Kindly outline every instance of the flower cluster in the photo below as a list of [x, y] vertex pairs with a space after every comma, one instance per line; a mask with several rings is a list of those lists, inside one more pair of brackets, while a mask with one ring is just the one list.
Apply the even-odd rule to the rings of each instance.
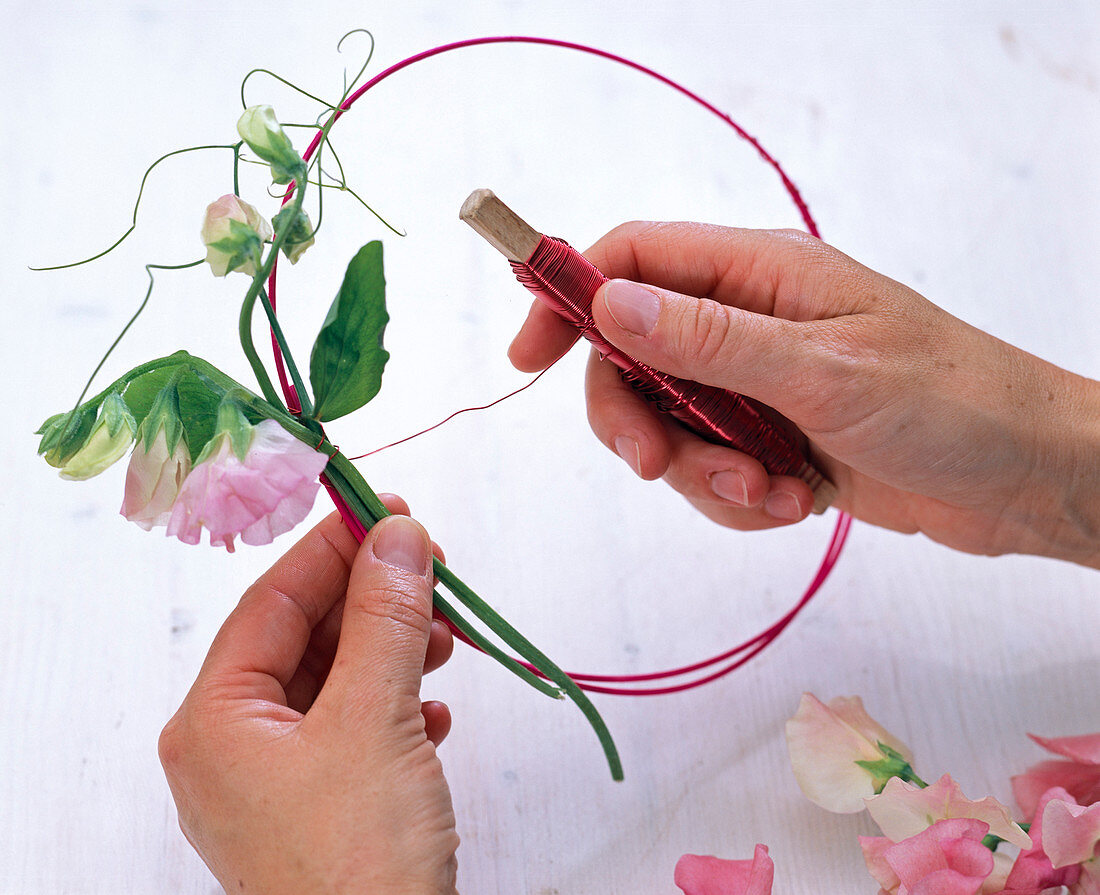
[[[211, 544], [233, 551], [236, 535], [246, 544], [265, 544], [297, 525], [309, 513], [319, 486], [318, 477], [328, 462], [327, 456], [306, 444], [273, 418], [250, 422], [240, 395], [231, 391], [223, 394], [213, 407], [214, 425], [204, 444], [197, 444], [194, 459], [187, 432], [201, 432], [193, 419], [185, 420], [180, 410], [180, 384], [175, 378], [159, 390], [139, 425], [122, 392], [112, 391], [101, 401], [95, 418], [87, 406], [51, 419], [42, 427], [43, 441], [40, 451], [51, 464], [59, 467], [63, 477], [85, 479], [104, 471], [133, 447], [126, 478], [121, 514], [147, 530], [160, 526], [185, 543], [198, 544], [202, 528], [208, 531]], [[192, 411], [189, 417], [202, 419], [203, 413]]]
[[[909, 750], [866, 713], [858, 697], [842, 697], [825, 704], [807, 693], [787, 726], [787, 740], [795, 776], [807, 797], [828, 810], [845, 814], [866, 809], [884, 835], [859, 838], [867, 869], [880, 886], [879, 895], [1040, 895], [1067, 887], [1070, 895], [1100, 895], [1100, 733], [1054, 739], [1031, 737], [1060, 758], [1037, 764], [1011, 781], [1026, 824], [1014, 823], [1009, 809], [990, 796], [976, 801], [967, 798], [949, 774], [928, 786], [913, 773]], [[772, 864], [765, 847], [759, 844], [751, 862], [685, 855], [676, 867], [676, 884], [688, 895], [771, 895]], [[1017, 849], [1015, 858], [997, 848], [1004, 843]]]

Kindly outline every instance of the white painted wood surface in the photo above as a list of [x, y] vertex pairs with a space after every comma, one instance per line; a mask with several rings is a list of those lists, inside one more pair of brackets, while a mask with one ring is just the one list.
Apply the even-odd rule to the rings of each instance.
[[[383, 4], [177, 3], [8, 3], [0, 46], [6, 203], [0, 226], [6, 426], [0, 495], [0, 893], [211, 893], [218, 886], [181, 836], [154, 749], [159, 729], [185, 694], [212, 636], [242, 590], [292, 539], [230, 555], [146, 534], [118, 517], [123, 467], [83, 484], [62, 482], [34, 453], [33, 428], [65, 405], [144, 293], [143, 263], [193, 260], [203, 206], [230, 188], [227, 152], [180, 158], [151, 177], [135, 237], [115, 256], [76, 271], [31, 274], [26, 268], [94, 253], [125, 229], [142, 169], [175, 147], [232, 140], [240, 76], [264, 65], [326, 97], [338, 92], [342, 65], [356, 66], [362, 43], [332, 51], [344, 30], [369, 26], [380, 41], [372, 70], [445, 41], [500, 32], [582, 40], [642, 61], [698, 90], [763, 140], [801, 184], [828, 240], [977, 325], [1083, 375], [1100, 376], [1100, 9], [1094, 2], [922, 4], [772, 2]], [[472, 893], [673, 893], [672, 866], [683, 851], [748, 858], [756, 841], [768, 843], [777, 865], [776, 893], [874, 892], [854, 839], [869, 823], [825, 814], [802, 798], [789, 772], [781, 731], [801, 692], [862, 695], [873, 714], [914, 747], [924, 777], [952, 771], [968, 794], [1010, 798], [1008, 778], [1040, 757], [1024, 731], [1063, 735], [1100, 729], [1100, 575], [1044, 559], [963, 557], [929, 542], [857, 526], [842, 562], [818, 600], [765, 656], [713, 687], [661, 699], [598, 700], [622, 751], [627, 781], [612, 785], [586, 723], [462, 648], [425, 690], [451, 704], [456, 724], [442, 751], [459, 814], [461, 890]], [[335, 138], [355, 188], [410, 235], [396, 239], [346, 197], [329, 196], [323, 239], [283, 281], [282, 307], [293, 344], [304, 354], [352, 251], [367, 238], [384, 238], [393, 321], [386, 337], [394, 358], [378, 403], [331, 430], [345, 449], [367, 450], [521, 383], [503, 356], [528, 302], [501, 260], [456, 219], [469, 189], [490, 185], [540, 227], [584, 245], [624, 218], [695, 219], [756, 227], [799, 223], [774, 176], [718, 123], [676, 95], [624, 69], [559, 50], [497, 46], [434, 60], [392, 79], [343, 121]], [[363, 464], [372, 484], [404, 494], [447, 552], [453, 568], [567, 667], [596, 671], [654, 670], [709, 655], [761, 628], [797, 598], [823, 551], [833, 515], [779, 533], [743, 535], [713, 528], [658, 483], [641, 483], [591, 438], [583, 416], [578, 355], [522, 396]], [[234, 330], [241, 283], [196, 270], [160, 277], [150, 308], [112, 359], [103, 382], [147, 357], [185, 346], [245, 378]], [[257, 76], [248, 100], [272, 102], [283, 117], [312, 115], [280, 85]]]

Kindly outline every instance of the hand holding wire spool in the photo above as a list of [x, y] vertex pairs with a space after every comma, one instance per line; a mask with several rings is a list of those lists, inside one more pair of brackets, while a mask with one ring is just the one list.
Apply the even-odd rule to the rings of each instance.
[[767, 418], [755, 404], [734, 392], [669, 375], [637, 361], [607, 341], [598, 330], [591, 313], [594, 293], [608, 282], [598, 269], [562, 240], [539, 234], [487, 189], [473, 192], [460, 210], [460, 217], [509, 259], [519, 281], [542, 302], [586, 338], [604, 358], [619, 368], [625, 381], [657, 409], [672, 416], [696, 434], [712, 442], [734, 448], [759, 460], [771, 475], [788, 475], [802, 480], [814, 491], [813, 512], [823, 513], [835, 496], [835, 488], [807, 457], [794, 435]]

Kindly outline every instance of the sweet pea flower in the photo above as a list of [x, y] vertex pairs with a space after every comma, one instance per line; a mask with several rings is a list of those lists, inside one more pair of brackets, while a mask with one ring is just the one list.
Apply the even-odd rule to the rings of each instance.
[[299, 209], [295, 214], [292, 206], [286, 206], [274, 216], [273, 223], [277, 231], [281, 233], [285, 228], [288, 233], [282, 245], [282, 251], [291, 264], [295, 264], [306, 250], [315, 243], [314, 229], [306, 212]]
[[817, 805], [837, 813], [854, 813], [865, 809], [864, 800], [879, 791], [893, 775], [910, 773], [911, 752], [906, 745], [883, 728], [867, 714], [859, 697], [837, 697], [825, 705], [812, 694], [805, 693], [795, 714], [786, 724], [786, 737], [794, 775], [804, 794]]
[[859, 837], [868, 870], [887, 895], [978, 895], [994, 870], [993, 853], [980, 842], [990, 829], [985, 822], [967, 818], [941, 819], [910, 837], [895, 842], [888, 837]]
[[674, 879], [676, 885], [686, 895], [771, 895], [774, 872], [774, 867], [766, 846], [757, 843], [752, 860], [728, 860], [715, 857], [685, 854], [677, 862]]
[[[184, 482], [173, 505], [167, 525], [167, 534], [190, 544], [198, 544], [202, 528], [208, 529], [211, 546], [223, 545], [232, 553], [236, 534], [247, 545], [269, 544], [276, 536], [290, 530], [305, 518], [312, 506], [319, 484], [317, 477], [326, 467], [327, 457], [297, 439], [274, 420], [264, 420], [253, 427], [245, 423], [235, 431], [223, 422], [224, 412], [219, 408], [219, 433], [209, 442]], [[237, 453], [243, 443], [243, 455]]]
[[1049, 751], [1061, 756], [1066, 760], [1049, 760], [1033, 765], [1025, 773], [1012, 777], [1014, 795], [1026, 819], [1035, 818], [1040, 796], [1052, 787], [1063, 787], [1081, 806], [1100, 802], [1100, 733], [1047, 739], [1029, 733], [1030, 738]]
[[207, 249], [206, 260], [215, 276], [223, 277], [233, 271], [239, 271], [249, 276], [255, 276], [261, 260], [263, 243], [273, 237], [272, 227], [259, 213], [256, 209], [233, 194], [226, 194], [207, 207], [201, 232], [202, 240]]
[[1070, 895], [1100, 895], [1100, 802], [1089, 806], [1077, 805], [1071, 798], [1047, 800], [1042, 812], [1042, 825], [1044, 836], [1044, 849], [1054, 868], [1077, 868], [1080, 874], [1075, 882], [1069, 884]]
[[74, 453], [63, 460], [55, 454], [47, 453], [45, 459], [52, 465], [59, 467], [59, 473], [62, 478], [73, 480], [85, 480], [102, 472], [123, 456], [135, 439], [137, 424], [127, 405], [118, 394], [112, 393], [103, 401], [97, 418], [82, 446]]
[[1056, 869], [1045, 850], [1043, 825], [1044, 809], [1051, 800], [1074, 801], [1064, 789], [1053, 788], [1041, 797], [1036, 818], [1028, 831], [1034, 847], [1020, 851], [1000, 891], [1007, 895], [1031, 895], [1064, 885], [1071, 887], [1078, 882], [1081, 872], [1079, 864], [1075, 863]]
[[988, 826], [988, 832], [1023, 849], [1031, 849], [1033, 844], [1027, 833], [1013, 821], [1007, 808], [990, 796], [975, 802], [965, 797], [957, 783], [946, 773], [940, 780], [922, 789], [897, 778], [892, 778], [879, 795], [866, 799], [867, 809], [886, 837], [897, 843], [916, 835], [938, 821], [946, 819], [968, 819], [981, 821]]
[[120, 511], [123, 516], [148, 531], [154, 527], [168, 525], [173, 505], [191, 468], [190, 453], [183, 437], [177, 440], [173, 450], [169, 450], [165, 429], [160, 427], [148, 447], [141, 443], [135, 446], [127, 471], [123, 504]]
[[274, 183], [287, 184], [305, 174], [305, 164], [277, 119], [271, 105], [258, 105], [247, 108], [237, 122], [237, 132], [258, 157], [270, 165]]

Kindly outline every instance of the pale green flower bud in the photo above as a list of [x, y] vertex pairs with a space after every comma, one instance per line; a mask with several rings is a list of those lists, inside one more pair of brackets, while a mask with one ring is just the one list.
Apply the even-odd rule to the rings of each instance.
[[61, 478], [73, 480], [84, 480], [99, 474], [123, 456], [134, 441], [137, 428], [136, 422], [125, 402], [118, 394], [111, 394], [103, 402], [98, 417], [82, 447], [64, 461], [60, 467]]
[[289, 260], [294, 265], [304, 252], [315, 243], [313, 227], [307, 214], [303, 211], [299, 210], [296, 216], [291, 220], [292, 208], [288, 205], [274, 216], [273, 221], [276, 232], [282, 233], [283, 228], [287, 228], [287, 236], [282, 245], [282, 251]]
[[271, 166], [273, 182], [281, 184], [286, 184], [305, 175], [305, 164], [276, 118], [273, 108], [269, 105], [259, 105], [247, 108], [237, 123], [238, 133], [256, 155]]
[[215, 276], [224, 276], [233, 271], [240, 271], [249, 276], [255, 276], [262, 259], [262, 247], [264, 242], [271, 239], [273, 235], [271, 226], [256, 209], [233, 194], [226, 194], [207, 207], [201, 232], [202, 239], [207, 248], [207, 260]]

